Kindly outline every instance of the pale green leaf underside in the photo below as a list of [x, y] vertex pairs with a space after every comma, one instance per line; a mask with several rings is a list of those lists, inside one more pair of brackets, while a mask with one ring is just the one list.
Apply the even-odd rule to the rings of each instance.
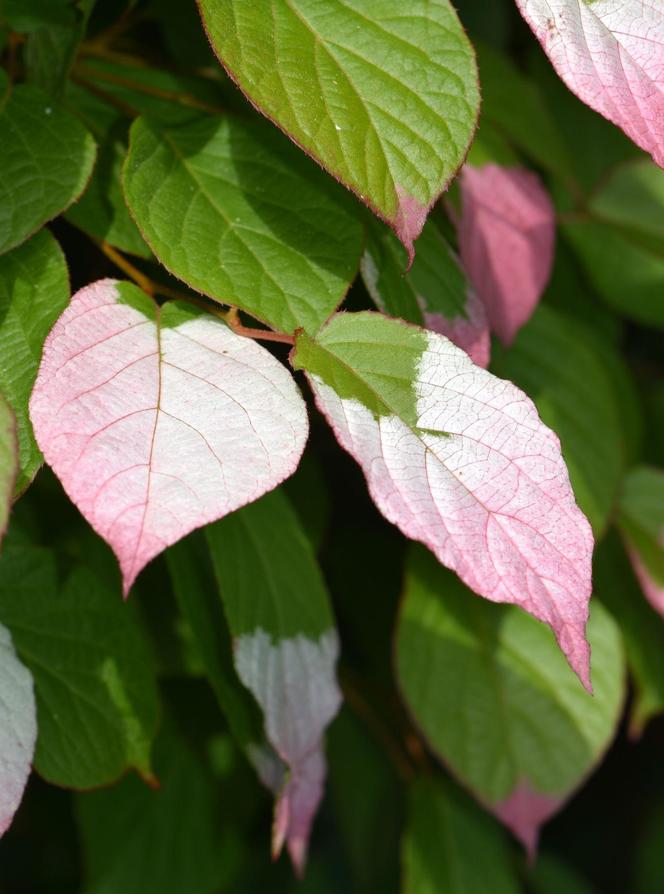
[[495, 605], [475, 597], [457, 578], [437, 564], [434, 558], [419, 547], [411, 553], [406, 582], [406, 592], [398, 633], [398, 672], [402, 690], [415, 719], [434, 748], [467, 786], [491, 805], [504, 800], [520, 782], [537, 792], [561, 798], [577, 785], [606, 748], [617, 723], [624, 694], [624, 663], [619, 631], [602, 606], [593, 601], [588, 633], [592, 648], [593, 698], [583, 691], [546, 627], [515, 607]]
[[[78, 120], [38, 89], [25, 85], [18, 85], [5, 97], [0, 119], [0, 254], [21, 243], [44, 224], [62, 212], [81, 194], [90, 175], [95, 157], [95, 145], [91, 136]], [[2, 75], [0, 71], [0, 94], [3, 90]]]
[[519, 333], [511, 351], [495, 351], [492, 369], [497, 375], [512, 380], [533, 399], [544, 422], [558, 434], [577, 502], [590, 521], [596, 535], [600, 535], [605, 528], [616, 497], [622, 473], [622, 439], [620, 418], [610, 379], [601, 361], [585, 336], [583, 329], [571, 318], [549, 307], [541, 306]]
[[636, 552], [655, 584], [664, 587], [664, 470], [646, 466], [640, 466], [632, 470], [624, 481], [620, 501], [619, 525], [631, 546]]
[[6, 545], [0, 563], [0, 621], [10, 629], [18, 655], [34, 675], [39, 731], [34, 765], [42, 777], [55, 784], [76, 788], [89, 788], [111, 783], [132, 766], [147, 776], [150, 772], [150, 750], [157, 723], [157, 698], [155, 682], [148, 654], [131, 607], [123, 603], [113, 588], [100, 584], [100, 575], [79, 566], [61, 587], [57, 582], [54, 556], [47, 550]]
[[423, 225], [426, 210], [445, 187], [462, 162], [474, 131], [479, 102], [476, 67], [473, 52], [449, 0], [374, 0], [369, 4], [360, 0], [269, 0], [258, 15], [253, 0], [199, 0], [206, 30], [223, 65], [253, 103], [330, 172], [353, 191], [398, 231], [401, 239], [409, 248]]
[[207, 116], [171, 129], [139, 117], [132, 127], [129, 153], [124, 170], [124, 195], [143, 235], [161, 262], [173, 273], [194, 288], [224, 303], [235, 305], [282, 332], [293, 332], [298, 326], [315, 332], [342, 300], [358, 268], [363, 233], [350, 202], [341, 189], [296, 152], [279, 134], [263, 124], [248, 124], [229, 118]]
[[28, 403], [40, 361], [43, 343], [54, 322], [64, 309], [69, 299], [69, 281], [64, 257], [56, 241], [47, 230], [42, 230], [27, 242], [0, 257], [0, 389], [16, 414], [20, 465], [15, 491], [20, 494], [28, 485], [41, 465], [42, 457], [34, 438], [28, 412]]

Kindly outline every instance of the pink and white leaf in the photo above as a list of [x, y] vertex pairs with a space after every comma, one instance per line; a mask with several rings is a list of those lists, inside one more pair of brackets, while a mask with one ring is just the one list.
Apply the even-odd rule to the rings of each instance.
[[0, 835], [4, 834], [10, 825], [21, 800], [30, 773], [37, 735], [37, 718], [32, 676], [16, 656], [9, 631], [0, 625]]
[[275, 641], [263, 629], [240, 636], [235, 642], [235, 666], [241, 680], [253, 694], [264, 712], [266, 737], [288, 769], [284, 778], [264, 776], [277, 795], [274, 820], [272, 850], [276, 858], [285, 842], [297, 872], [301, 874], [304, 868], [311, 826], [322, 797], [326, 768], [323, 740], [324, 731], [337, 712], [341, 701], [335, 670], [338, 653], [337, 633], [331, 629], [315, 640], [302, 635]]
[[582, 101], [621, 128], [639, 146], [651, 155], [658, 165], [664, 166], [664, 7], [661, 3], [636, 0], [517, 0], [518, 6], [562, 80]]
[[489, 328], [484, 304], [478, 297], [474, 288], [469, 286], [467, 294], [467, 300], [465, 309], [466, 317], [459, 316], [449, 319], [440, 313], [429, 311], [422, 305], [425, 326], [429, 329], [447, 337], [456, 345], [466, 352], [474, 363], [483, 368], [488, 366], [490, 359], [491, 345]]
[[144, 566], [164, 549], [194, 529], [218, 519], [274, 488], [296, 469], [309, 431], [305, 405], [291, 375], [269, 352], [252, 340], [235, 335], [218, 317], [184, 310], [184, 305], [170, 302], [160, 309], [134, 287], [104, 279], [77, 292], [46, 340], [42, 361], [30, 404], [30, 415], [39, 446], [70, 497], [94, 529], [111, 545], [121, 565], [125, 595]]
[[511, 344], [519, 330], [531, 316], [540, 299], [551, 273], [555, 239], [555, 213], [550, 199], [536, 175], [524, 169], [489, 164], [479, 169], [465, 165], [461, 178], [462, 209], [459, 227], [459, 240], [462, 263], [486, 309], [490, 327], [506, 345]]

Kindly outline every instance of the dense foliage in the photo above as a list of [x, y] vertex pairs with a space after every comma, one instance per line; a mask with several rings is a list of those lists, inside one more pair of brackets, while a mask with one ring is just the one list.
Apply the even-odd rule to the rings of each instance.
[[267, 891], [480, 894], [653, 893], [662, 889], [664, 642], [664, 7], [635, 0], [409, 0], [62, 0], [0, 0], [0, 834], [2, 891], [168, 894]]

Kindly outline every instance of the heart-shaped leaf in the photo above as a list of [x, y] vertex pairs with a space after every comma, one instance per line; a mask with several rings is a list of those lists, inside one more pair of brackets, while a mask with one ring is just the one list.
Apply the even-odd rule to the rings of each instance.
[[68, 273], [64, 257], [56, 241], [47, 230], [42, 230], [25, 243], [0, 257], [0, 388], [15, 413], [19, 448], [19, 467], [15, 489], [19, 495], [28, 486], [42, 463], [42, 456], [34, 437], [28, 411], [29, 398], [37, 373], [44, 341], [52, 325], [66, 306], [70, 296]]
[[449, 0], [413, 0], [405, 5], [399, 0], [375, 0], [370, 4], [357, 0], [340, 3], [336, 0], [271, 0], [259, 15], [252, 0], [198, 0], [204, 24], [219, 60], [253, 104], [392, 226], [413, 259], [413, 243], [421, 231], [429, 209], [461, 165], [474, 131], [479, 102], [476, 66], [472, 49]]
[[516, 0], [519, 9], [537, 37], [562, 80], [582, 101], [620, 127], [638, 145], [649, 153], [660, 166], [664, 166], [664, 100], [662, 67], [664, 60], [664, 8], [658, 3], [645, 3], [641, 0]]
[[496, 606], [477, 599], [421, 548], [414, 548], [409, 558], [397, 646], [399, 681], [408, 706], [431, 745], [459, 779], [514, 832], [532, 854], [536, 847], [539, 827], [556, 812], [599, 761], [615, 733], [625, 695], [625, 667], [619, 630], [603, 607], [594, 601], [588, 628], [592, 651], [594, 697], [584, 692], [565, 663], [548, 630], [527, 615], [509, 606]]
[[555, 213], [552, 203], [536, 175], [524, 169], [489, 164], [479, 168], [465, 166], [461, 179], [462, 210], [459, 234], [461, 258], [467, 272], [485, 306], [491, 328], [506, 345], [511, 344], [518, 331], [533, 313], [551, 273], [555, 235]]
[[337, 314], [313, 340], [302, 332], [296, 339], [295, 367], [306, 369], [320, 408], [332, 426], [340, 443], [362, 465], [372, 497], [381, 511], [409, 537], [425, 543], [444, 564], [456, 571], [471, 588], [492, 601], [516, 603], [551, 626], [565, 655], [585, 685], [589, 686], [589, 654], [584, 632], [591, 589], [592, 532], [586, 518], [576, 506], [557, 436], [542, 423], [532, 402], [519, 388], [474, 365], [466, 354], [442, 336], [373, 313]]
[[36, 707], [31, 674], [17, 657], [9, 631], [0, 624], [0, 837], [7, 830], [19, 805], [30, 773], [37, 733]]
[[91, 136], [78, 120], [39, 89], [23, 84], [13, 88], [9, 94], [6, 74], [0, 69], [0, 182], [0, 254], [21, 243], [47, 222], [59, 214], [81, 194], [91, 173], [95, 156], [95, 145]]
[[175, 128], [139, 118], [131, 128], [129, 152], [124, 170], [124, 195], [143, 235], [157, 257], [170, 271], [194, 288], [223, 303], [235, 305], [282, 332], [292, 333], [298, 326], [314, 332], [340, 304], [357, 271], [362, 245], [362, 229], [347, 195], [273, 129], [261, 122], [247, 124], [238, 119], [207, 116]]
[[455, 254], [434, 220], [430, 219], [426, 224], [417, 242], [417, 255], [411, 269], [404, 275], [408, 260], [406, 251], [391, 232], [378, 221], [369, 225], [367, 243], [361, 265], [362, 276], [368, 291], [378, 307], [392, 315], [441, 333], [467, 352], [473, 361], [484, 368], [488, 365], [490, 350], [490, 336], [484, 306], [466, 277]]
[[157, 554], [195, 528], [215, 520], [262, 495], [295, 471], [308, 431], [305, 405], [293, 380], [285, 368], [257, 343], [234, 334], [222, 321], [187, 304], [172, 302], [160, 308], [134, 285], [104, 279], [76, 293], [48, 337], [29, 409], [38, 444], [70, 497], [97, 532], [111, 545], [120, 563], [126, 594], [140, 570]]

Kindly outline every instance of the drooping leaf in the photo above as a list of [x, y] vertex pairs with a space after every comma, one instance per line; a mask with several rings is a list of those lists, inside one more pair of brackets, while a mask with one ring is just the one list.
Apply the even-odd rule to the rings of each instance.
[[392, 315], [441, 333], [467, 352], [473, 361], [484, 368], [488, 365], [490, 350], [490, 339], [485, 309], [463, 272], [456, 256], [434, 221], [430, 219], [425, 225], [417, 243], [417, 255], [411, 269], [404, 275], [408, 262], [406, 251], [389, 229], [378, 222], [369, 225], [367, 242], [361, 265], [362, 276], [368, 291], [378, 307]]
[[402, 846], [402, 854], [404, 874], [403, 894], [467, 894], [517, 894], [521, 889], [511, 862], [503, 831], [469, 797], [450, 781], [439, 778], [421, 778], [411, 785], [408, 823], [406, 828]]
[[44, 224], [65, 210], [82, 192], [92, 171], [95, 155], [95, 145], [91, 136], [77, 119], [37, 88], [22, 84], [9, 91], [5, 73], [0, 69], [0, 129], [2, 136], [0, 143], [0, 254], [23, 242]]
[[306, 440], [308, 427], [305, 406], [293, 380], [284, 367], [256, 342], [236, 335], [222, 321], [183, 302], [170, 302], [160, 308], [134, 285], [104, 279], [77, 292], [48, 337], [29, 408], [38, 444], [71, 498], [95, 530], [112, 546], [121, 566], [125, 594], [145, 564], [185, 534], [263, 495], [295, 470]]
[[422, 228], [431, 205], [453, 177], [464, 158], [474, 131], [479, 102], [476, 67], [473, 52], [449, 0], [413, 0], [406, 6], [398, 0], [376, 0], [369, 6], [360, 0], [297, 0], [287, 3], [271, 1], [260, 16], [251, 0], [198, 0], [204, 24], [219, 60], [252, 103], [334, 176], [351, 189], [393, 228], [413, 258], [413, 243]]
[[336, 315], [313, 340], [302, 332], [296, 339], [295, 366], [306, 370], [320, 408], [330, 423], [341, 445], [358, 461], [365, 474], [371, 495], [381, 512], [407, 536], [424, 543], [474, 590], [492, 601], [516, 603], [551, 626], [572, 667], [589, 687], [589, 655], [584, 633], [590, 589], [590, 564], [593, 542], [590, 526], [576, 505], [556, 435], [543, 425], [531, 400], [515, 386], [472, 364], [467, 355], [442, 336], [373, 313]]
[[592, 648], [593, 698], [583, 691], [562, 658], [548, 630], [532, 618], [510, 606], [495, 606], [473, 597], [460, 582], [418, 546], [410, 555], [397, 646], [399, 681], [408, 706], [431, 745], [460, 780], [515, 833], [532, 855], [535, 851], [539, 827], [556, 812], [599, 761], [615, 732], [624, 696], [624, 665], [619, 630], [601, 605], [594, 602], [588, 628]]
[[18, 444], [15, 417], [11, 407], [0, 393], [0, 544], [6, 531], [18, 467]]
[[622, 422], [610, 378], [603, 364], [601, 354], [594, 349], [592, 338], [587, 336], [585, 328], [572, 318], [543, 304], [519, 334], [510, 351], [495, 351], [492, 366], [496, 374], [509, 378], [525, 390], [534, 401], [543, 420], [559, 434], [563, 452], [578, 503], [591, 522], [595, 535], [600, 536], [605, 529], [617, 495], [623, 471]]
[[139, 232], [128, 210], [121, 187], [121, 170], [127, 151], [130, 121], [117, 109], [90, 91], [70, 81], [67, 87], [66, 99], [70, 107], [74, 107], [98, 143], [98, 156], [90, 181], [81, 199], [70, 207], [65, 214], [67, 220], [95, 239], [104, 241], [120, 250], [145, 258], [151, 258], [151, 252]]
[[309, 543], [292, 508], [282, 492], [276, 491], [222, 520], [206, 531], [223, 603], [234, 642], [235, 665], [240, 679], [255, 697], [263, 712], [266, 736], [289, 770], [277, 797], [273, 834], [273, 854], [278, 854], [285, 842], [296, 870], [304, 868], [311, 825], [322, 795], [325, 770], [323, 732], [339, 708], [340, 696], [335, 676], [338, 642], [325, 585]]
[[129, 153], [124, 171], [124, 195], [143, 235], [162, 264], [194, 288], [222, 302], [235, 305], [284, 333], [302, 327], [314, 332], [340, 304], [355, 274], [361, 252], [362, 230], [349, 199], [338, 186], [298, 153], [284, 138], [263, 122], [247, 123], [228, 117], [205, 116], [173, 128], [140, 117], [132, 126]]
[[582, 101], [620, 127], [638, 145], [651, 154], [659, 166], [664, 166], [664, 101], [662, 63], [664, 56], [664, 10], [658, 3], [644, 3], [640, 0], [516, 0], [518, 7], [535, 34], [562, 80]]
[[485, 306], [491, 328], [505, 344], [511, 345], [518, 331], [531, 316], [541, 296], [551, 273], [555, 236], [555, 214], [552, 203], [536, 175], [524, 169], [489, 164], [481, 168], [465, 166], [461, 179], [462, 205], [459, 239], [462, 262]]
[[54, 553], [42, 548], [6, 543], [0, 561], [0, 621], [11, 631], [17, 653], [34, 676], [39, 731], [34, 764], [42, 778], [65, 787], [86, 788], [109, 784], [133, 766], [144, 776], [151, 777], [150, 750], [157, 723], [157, 696], [153, 670], [132, 607], [124, 604], [106, 580], [103, 570], [77, 566], [63, 585], [57, 579]]
[[196, 533], [172, 546], [166, 554], [170, 575], [178, 602], [191, 630], [196, 648], [206, 675], [213, 690], [236, 743], [242, 750], [264, 784], [277, 793], [283, 785], [286, 767], [265, 737], [261, 713], [253, 697], [240, 680], [234, 667], [231, 635], [218, 594], [208, 550], [203, 536]]
[[595, 592], [619, 624], [624, 641], [628, 665], [633, 681], [633, 694], [630, 716], [630, 732], [632, 736], [640, 736], [651, 718], [664, 713], [664, 621], [642, 597], [641, 589], [616, 531], [612, 530], [599, 546], [595, 556], [593, 574]]
[[7, 830], [21, 801], [31, 768], [37, 734], [37, 723], [33, 681], [31, 674], [17, 656], [9, 631], [0, 624], [0, 837]]
[[619, 313], [641, 323], [664, 327], [664, 225], [664, 173], [650, 161], [639, 159], [617, 167], [601, 188], [593, 194], [586, 213], [566, 216], [562, 230], [571, 243], [589, 279], [601, 297]]
[[21, 493], [29, 485], [41, 464], [42, 457], [33, 435], [28, 410], [29, 397], [36, 377], [44, 341], [51, 327], [69, 300], [69, 282], [65, 259], [57, 243], [47, 230], [43, 230], [22, 245], [0, 257], [0, 389], [11, 406], [16, 417], [19, 452], [19, 469], [16, 481], [16, 492]]
[[620, 500], [619, 526], [622, 532], [633, 567], [646, 597], [656, 611], [664, 617], [664, 470], [643, 466], [634, 469], [628, 474], [623, 484]]
[[76, 800], [78, 822], [81, 833], [86, 871], [85, 891], [89, 894], [180, 894], [214, 894], [228, 890], [229, 847], [235, 843], [221, 829], [214, 779], [199, 757], [173, 731], [169, 730], [158, 738], [155, 748], [155, 767], [160, 783], [159, 788], [151, 789], [134, 777], [124, 779], [111, 788], [79, 795]]

